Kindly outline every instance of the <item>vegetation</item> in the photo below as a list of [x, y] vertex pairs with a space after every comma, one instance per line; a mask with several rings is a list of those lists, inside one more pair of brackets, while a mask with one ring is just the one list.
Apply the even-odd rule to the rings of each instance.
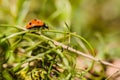
[[[119, 59], [120, 55], [119, 54], [120, 50], [119, 41], [120, 40], [119, 33], [120, 35], [119, 29], [119, 25], [120, 18], [119, 10], [120, 0], [112, 0], [108, 1], [102, 0], [91, 0], [93, 1], [87, 0], [0, 0], [0, 58], [0, 80], [106, 80], [112, 80], [117, 78], [116, 76], [119, 71], [115, 72], [107, 72], [110, 71], [114, 71], [119, 69]], [[45, 22], [49, 27], [49, 29], [43, 29], [35, 30], [33, 29], [29, 30], [24, 27], [31, 19], [39, 19]], [[115, 68], [112, 70], [110, 66]]]

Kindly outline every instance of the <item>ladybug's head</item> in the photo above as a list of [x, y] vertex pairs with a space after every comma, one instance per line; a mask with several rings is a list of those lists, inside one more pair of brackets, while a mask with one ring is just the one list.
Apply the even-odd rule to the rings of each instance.
[[48, 24], [47, 26], [44, 22], [43, 28], [46, 29], [44, 28], [49, 29]]

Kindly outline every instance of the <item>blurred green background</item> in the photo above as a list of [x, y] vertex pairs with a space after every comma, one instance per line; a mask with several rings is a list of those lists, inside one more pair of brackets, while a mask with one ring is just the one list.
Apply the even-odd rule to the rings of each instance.
[[[120, 45], [119, 47], [120, 41], [120, 0], [0, 0], [0, 24], [17, 25], [23, 27], [24, 27], [26, 23], [32, 19], [36, 18], [45, 21], [49, 26], [51, 30], [54, 29], [62, 31], [66, 31], [68, 30], [64, 23], [66, 23], [69, 25], [70, 29], [71, 32], [75, 32], [80, 35], [87, 39], [94, 47], [98, 57], [104, 59], [106, 59], [106, 57], [109, 59], [119, 58], [120, 56]], [[9, 27], [4, 27], [0, 26], [0, 36], [4, 35], [3, 34], [7, 35], [8, 34], [12, 34], [11, 31], [15, 32], [15, 30], [13, 28]], [[108, 56], [109, 54], [109, 58]]]

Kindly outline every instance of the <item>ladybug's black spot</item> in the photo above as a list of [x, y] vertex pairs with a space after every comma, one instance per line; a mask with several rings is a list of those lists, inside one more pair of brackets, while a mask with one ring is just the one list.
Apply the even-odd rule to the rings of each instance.
[[36, 21], [36, 19], [33, 20]]
[[30, 21], [29, 25], [33, 24], [31, 23]]

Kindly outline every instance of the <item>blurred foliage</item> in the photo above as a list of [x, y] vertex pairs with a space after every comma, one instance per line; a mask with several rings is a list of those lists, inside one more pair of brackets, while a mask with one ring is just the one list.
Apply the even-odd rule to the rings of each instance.
[[[47, 25], [49, 25], [50, 30], [57, 30], [65, 32], [74, 32], [82, 36], [93, 45], [96, 52], [96, 54], [97, 58], [107, 60], [113, 60], [120, 57], [120, 45], [119, 47], [120, 33], [120, 0], [0, 0], [0, 41], [11, 35], [17, 35], [15, 36], [10, 38], [5, 41], [1, 42], [0, 43], [0, 57], [4, 56], [6, 57], [1, 58], [0, 61], [0, 69], [1, 71], [3, 62], [5, 67], [6, 63], [8, 67], [11, 67], [3, 71], [3, 74], [8, 74], [8, 76], [2, 76], [0, 72], [0, 77], [2, 78], [3, 77], [7, 80], [13, 80], [13, 77], [19, 76], [19, 75], [24, 78], [29, 79], [29, 75], [33, 77], [37, 74], [40, 74], [36, 76], [43, 78], [42, 79], [46, 78], [45, 76], [47, 75], [47, 78], [51, 78], [51, 76], [55, 79], [59, 76], [61, 80], [61, 78], [72, 79], [71, 77], [78, 78], [78, 73], [77, 72], [75, 68], [74, 69], [76, 56], [77, 55], [72, 55], [67, 51], [63, 51], [64, 55], [63, 55], [68, 62], [72, 69], [65, 69], [64, 66], [66, 66], [64, 62], [61, 61], [62, 57], [55, 52], [54, 53], [54, 49], [50, 49], [52, 43], [50, 43], [41, 39], [41, 42], [40, 40], [35, 38], [35, 34], [34, 36], [28, 32], [23, 32], [20, 30], [15, 28], [15, 26], [18, 26], [25, 27], [25, 24], [32, 19], [36, 19], [35, 18], [43, 20]], [[71, 37], [67, 34], [61, 34], [46, 32], [42, 32], [42, 34], [46, 35], [52, 39], [59, 41], [65, 44], [87, 53], [91, 51], [90, 50], [82, 41], [75, 38]], [[30, 63], [25, 66], [21, 68], [20, 66], [26, 61], [28, 62], [30, 61], [28, 60], [32, 58], [32, 56], [36, 56], [37, 58], [33, 59], [30, 62], [37, 66], [35, 66], [30, 67]], [[49, 49], [52, 51], [47, 53], [50, 53], [44, 56], [44, 57], [41, 55], [40, 59], [37, 57], [39, 52], [43, 53], [49, 51]], [[100, 71], [97, 73], [100, 79], [106, 77], [104, 76], [105, 72], [100, 73], [104, 73], [99, 75]], [[83, 75], [81, 70], [80, 73], [79, 77], [85, 80], [84, 73]], [[53, 68], [56, 68], [61, 69], [61, 65], [62, 67], [63, 72], [60, 72]], [[17, 69], [15, 66], [15, 71], [12, 67], [18, 64]], [[73, 59], [69, 61], [69, 58], [72, 58], [71, 56], [73, 56]], [[36, 63], [40, 63], [43, 65], [41, 66], [40, 66]], [[59, 47], [58, 48], [60, 51], [63, 50]], [[60, 65], [59, 65], [55, 62], [60, 62]], [[65, 23], [67, 23], [68, 27], [66, 27]], [[23, 53], [27, 50], [26, 54]], [[95, 79], [96, 78], [92, 76]], [[44, 69], [42, 68], [45, 67]], [[49, 67], [51, 68], [46, 68]]]

